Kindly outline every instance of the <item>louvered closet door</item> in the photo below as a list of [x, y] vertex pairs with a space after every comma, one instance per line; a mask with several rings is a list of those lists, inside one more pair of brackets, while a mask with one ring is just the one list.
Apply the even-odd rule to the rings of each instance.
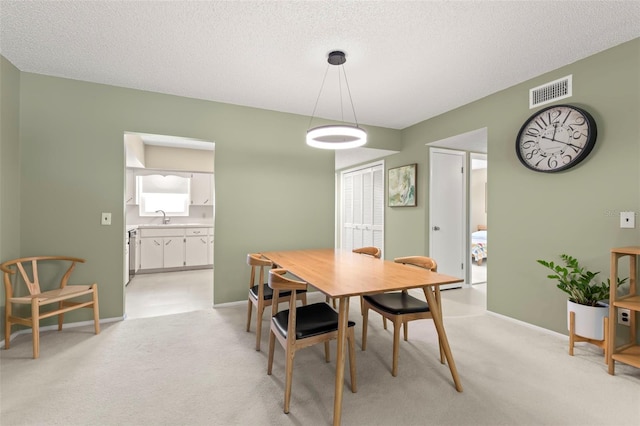
[[384, 210], [384, 183], [383, 174], [384, 166], [380, 164], [375, 166], [349, 172], [343, 174], [342, 185], [342, 232], [341, 247], [349, 250], [365, 246], [376, 246], [383, 250]]

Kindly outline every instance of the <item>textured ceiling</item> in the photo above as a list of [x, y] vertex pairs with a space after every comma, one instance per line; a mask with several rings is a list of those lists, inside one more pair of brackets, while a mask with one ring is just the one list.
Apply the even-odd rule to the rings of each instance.
[[[327, 65], [326, 56], [330, 50], [342, 49], [347, 53], [346, 73], [359, 123], [400, 129], [445, 112], [541, 74], [640, 36], [640, 1], [512, 1], [508, 2], [488, 1], [463, 2], [445, 1], [28, 1], [0, 1], [0, 53], [23, 71], [311, 116]], [[354, 122], [349, 106], [340, 113], [336, 67], [331, 67], [315, 116]]]

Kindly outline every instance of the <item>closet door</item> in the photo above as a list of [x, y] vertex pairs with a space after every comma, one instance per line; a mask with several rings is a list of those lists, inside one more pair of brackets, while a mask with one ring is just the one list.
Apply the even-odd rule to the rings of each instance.
[[375, 165], [342, 173], [342, 228], [341, 247], [348, 250], [365, 246], [376, 246], [383, 250], [384, 210], [384, 166], [381, 162]]

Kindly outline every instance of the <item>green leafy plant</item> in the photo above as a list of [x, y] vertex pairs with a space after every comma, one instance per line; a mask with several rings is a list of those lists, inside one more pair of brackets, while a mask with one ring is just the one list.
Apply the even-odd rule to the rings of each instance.
[[[557, 280], [557, 287], [569, 295], [569, 300], [575, 303], [591, 306], [596, 306], [599, 300], [608, 299], [610, 288], [610, 280], [598, 283], [594, 280], [600, 272], [594, 272], [586, 270], [579, 264], [578, 260], [566, 254], [560, 255], [564, 265], [554, 263], [553, 261], [537, 260], [537, 262], [555, 272], [555, 273], [546, 277], [550, 279]], [[628, 278], [622, 279], [618, 278], [618, 285], [623, 284]]]

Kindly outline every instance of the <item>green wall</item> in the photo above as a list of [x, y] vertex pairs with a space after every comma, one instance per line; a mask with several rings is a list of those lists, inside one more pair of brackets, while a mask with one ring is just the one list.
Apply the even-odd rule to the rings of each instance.
[[[216, 142], [215, 304], [245, 299], [248, 276], [245, 253], [259, 250], [334, 246], [334, 153], [307, 148], [302, 141], [309, 117], [306, 117], [18, 72], [3, 61], [2, 218], [0, 232], [20, 228], [19, 255], [64, 254], [87, 258], [74, 274], [76, 280], [99, 282], [102, 318], [120, 317], [123, 305], [124, 169], [123, 131], [132, 131], [189, 137]], [[427, 143], [484, 127], [488, 128], [489, 173], [489, 208], [488, 225], [491, 230], [491, 257], [489, 269], [488, 310], [566, 334], [565, 296], [545, 279], [546, 273], [534, 260], [541, 258], [551, 259], [561, 253], [570, 253], [607, 278], [610, 247], [640, 244], [640, 225], [632, 230], [618, 228], [618, 211], [640, 211], [640, 39], [636, 39], [400, 131], [367, 127], [372, 147], [395, 150], [401, 143], [402, 151], [386, 158], [386, 168], [418, 162], [418, 208], [386, 210], [385, 257], [391, 258], [409, 253], [427, 253], [428, 173]], [[532, 172], [520, 165], [514, 151], [515, 137], [522, 123], [534, 112], [528, 109], [528, 89], [573, 73], [573, 97], [565, 101], [589, 109], [597, 121], [599, 134], [596, 147], [586, 161], [565, 173], [547, 174]], [[16, 129], [11, 130], [10, 161], [20, 161], [20, 193], [5, 189], [5, 117], [14, 115], [20, 105], [20, 154], [15, 152]], [[20, 214], [4, 219], [5, 200], [16, 202], [20, 199]], [[5, 107], [5, 85], [20, 81], [19, 101], [13, 89], [9, 105]], [[113, 212], [113, 226], [99, 226], [100, 212]], [[15, 251], [5, 253], [4, 241], [2, 259], [16, 256]]]
[[[0, 262], [20, 256], [20, 166], [19, 123], [19, 91], [20, 71], [0, 55]], [[4, 311], [5, 303], [4, 284], [2, 284], [2, 291], [0, 291], [0, 324], [4, 331]]]
[[[26, 73], [20, 73], [21, 160], [21, 221], [14, 224], [20, 228], [21, 255], [63, 254], [85, 258], [87, 262], [77, 268], [73, 276], [75, 282], [96, 281], [99, 286], [101, 318], [111, 318], [123, 316], [124, 190], [124, 151], [123, 132], [128, 131], [181, 136], [216, 142], [216, 184], [214, 304], [245, 299], [249, 280], [246, 253], [255, 251], [334, 246], [334, 153], [306, 147], [304, 140], [308, 117]], [[382, 146], [400, 144], [400, 132], [367, 126], [370, 139]], [[112, 226], [100, 226], [100, 212], [112, 212]], [[89, 318], [89, 311], [68, 313], [70, 322]]]
[[[484, 127], [488, 128], [488, 226], [490, 230], [490, 259], [488, 265], [488, 310], [566, 334], [566, 296], [546, 278], [545, 269], [536, 263], [536, 259], [555, 259], [563, 252], [576, 257], [592, 270], [600, 271], [603, 279], [609, 276], [609, 249], [614, 247], [640, 244], [640, 219], [634, 229], [620, 229], [618, 211], [640, 211], [640, 38], [629, 42], [528, 81], [403, 130], [403, 151], [385, 159], [388, 168], [419, 161], [418, 207], [410, 209], [386, 209], [385, 257], [391, 258], [409, 253], [427, 253], [429, 248], [427, 231], [428, 197], [428, 158], [425, 144]], [[597, 121], [598, 137], [595, 148], [587, 159], [574, 168], [562, 173], [548, 174], [530, 171], [520, 164], [515, 153], [515, 138], [523, 122], [535, 111], [528, 108], [528, 89], [573, 74], [573, 96], [560, 102], [571, 103], [589, 110]]]

